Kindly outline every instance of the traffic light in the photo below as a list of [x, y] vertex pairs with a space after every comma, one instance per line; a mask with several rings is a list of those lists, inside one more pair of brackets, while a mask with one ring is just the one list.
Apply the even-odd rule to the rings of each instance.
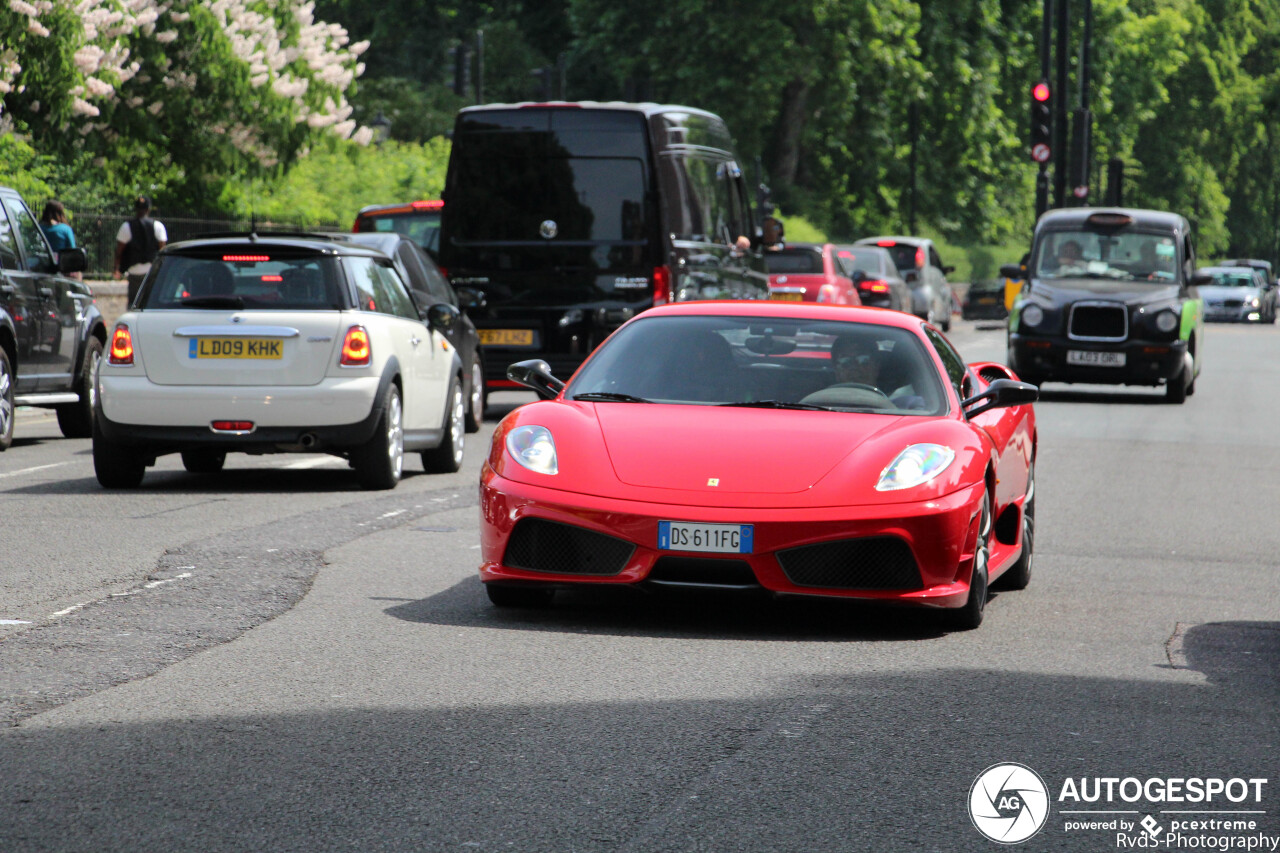
[[1031, 130], [1030, 139], [1032, 159], [1040, 163], [1048, 162], [1052, 153], [1052, 132], [1053, 128], [1052, 111], [1052, 90], [1047, 80], [1040, 80], [1031, 88]]

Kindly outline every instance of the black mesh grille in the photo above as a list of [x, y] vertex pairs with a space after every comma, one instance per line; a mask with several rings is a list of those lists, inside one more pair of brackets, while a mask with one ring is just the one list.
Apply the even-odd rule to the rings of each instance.
[[673, 557], [663, 557], [656, 562], [648, 577], [652, 581], [706, 584], [732, 586], [757, 585], [757, 580], [749, 565], [745, 561], [726, 559], [712, 559]]
[[1096, 338], [1124, 338], [1126, 334], [1126, 312], [1124, 306], [1110, 306], [1076, 305], [1072, 313], [1070, 334], [1077, 337]]
[[920, 589], [922, 585], [918, 567], [910, 548], [904, 540], [894, 537], [876, 537], [821, 543], [778, 552], [777, 559], [788, 578], [798, 586], [849, 589], [878, 590], [899, 590]]
[[613, 537], [569, 525], [529, 517], [518, 522], [509, 539], [503, 563], [511, 567], [533, 571], [593, 575], [616, 575], [625, 567], [635, 549], [633, 544]]
[[1242, 299], [1229, 298], [1222, 301], [1222, 305], [1225, 307], [1243, 307], [1244, 303]]
[[993, 366], [989, 366], [981, 369], [979, 372], [980, 377], [989, 383], [999, 379], [1009, 379], [1009, 374], [1001, 368]]

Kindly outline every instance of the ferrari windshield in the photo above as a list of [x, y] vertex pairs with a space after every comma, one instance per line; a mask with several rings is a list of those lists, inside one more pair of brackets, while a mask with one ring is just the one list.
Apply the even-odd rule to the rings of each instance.
[[725, 316], [662, 316], [638, 320], [619, 330], [586, 363], [566, 391], [566, 398], [600, 402], [631, 403], [645, 402], [880, 413], [903, 415], [938, 415], [946, 412], [947, 401], [936, 367], [918, 336], [903, 328], [865, 323]]
[[1038, 244], [1033, 275], [1043, 279], [1079, 278], [1095, 278], [1129, 281], [1171, 282], [1177, 278], [1178, 261], [1175, 241], [1168, 232], [1144, 232], [1126, 229], [1117, 231], [1093, 230], [1064, 230], [1045, 233]]

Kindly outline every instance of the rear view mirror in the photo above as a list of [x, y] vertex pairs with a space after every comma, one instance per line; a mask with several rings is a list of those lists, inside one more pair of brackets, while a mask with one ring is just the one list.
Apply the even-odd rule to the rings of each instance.
[[954, 272], [956, 268], [954, 265], [944, 265], [942, 268], [943, 273], [948, 275]]
[[1005, 264], [1000, 267], [1000, 274], [1008, 279], [1018, 280], [1024, 278], [1025, 272], [1021, 264]]
[[565, 383], [552, 375], [550, 366], [546, 361], [539, 359], [532, 359], [510, 365], [507, 370], [507, 378], [535, 391], [541, 399], [554, 399], [565, 388]]
[[992, 382], [984, 392], [962, 401], [961, 405], [967, 416], [971, 418], [990, 409], [1032, 403], [1038, 399], [1038, 386], [1009, 379], [997, 379]]
[[1197, 271], [1191, 276], [1190, 284], [1194, 286], [1206, 286], [1212, 284], [1214, 280], [1214, 278], [1211, 274], [1199, 271]]
[[486, 297], [484, 292], [467, 286], [455, 286], [455, 289], [460, 307], [465, 311], [480, 310], [484, 309], [487, 305]]
[[87, 267], [87, 253], [85, 248], [78, 247], [74, 248], [63, 249], [58, 252], [58, 271], [62, 274], [85, 271]]

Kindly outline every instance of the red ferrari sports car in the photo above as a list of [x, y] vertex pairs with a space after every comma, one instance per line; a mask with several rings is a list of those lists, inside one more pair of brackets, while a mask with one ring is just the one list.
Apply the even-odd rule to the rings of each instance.
[[545, 398], [512, 411], [497, 428], [481, 477], [482, 580], [494, 605], [527, 607], [548, 604], [556, 589], [585, 584], [648, 585], [763, 589], [778, 595], [843, 597], [933, 607], [952, 628], [977, 627], [993, 580], [1021, 589], [1030, 579], [1034, 528], [1035, 386], [1019, 382], [1008, 368], [991, 362], [966, 365], [937, 329], [912, 316], [878, 309], [770, 302], [702, 302], [660, 306], [629, 320], [595, 351], [566, 386], [537, 359], [512, 365], [508, 374]]

